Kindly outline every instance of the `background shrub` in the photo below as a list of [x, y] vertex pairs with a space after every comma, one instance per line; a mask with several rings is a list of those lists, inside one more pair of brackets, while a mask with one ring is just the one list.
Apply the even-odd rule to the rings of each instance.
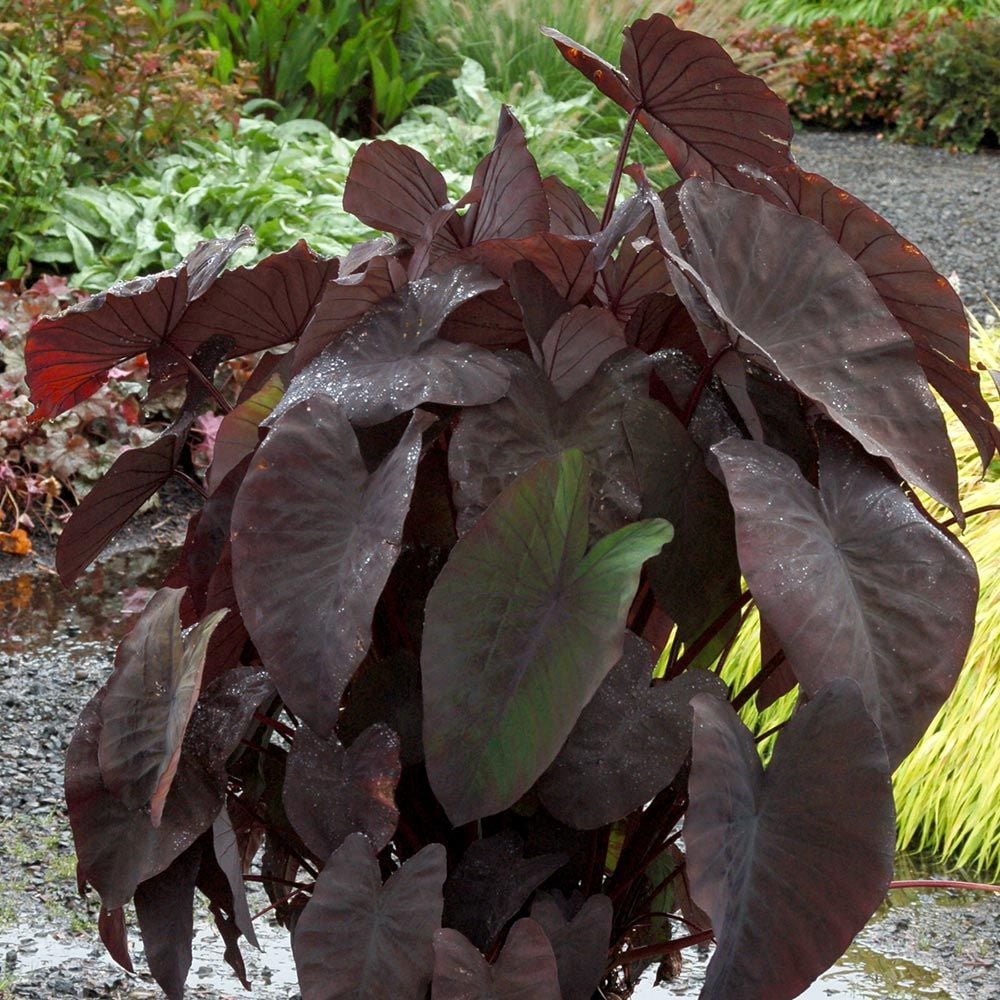
[[742, 15], [763, 25], [808, 26], [819, 20], [832, 19], [845, 25], [861, 22], [878, 27], [887, 27], [910, 15], [925, 15], [932, 22], [946, 13], [955, 12], [965, 17], [989, 17], [1000, 16], [1000, 2], [996, 0], [947, 0], [941, 3], [930, 0], [749, 0], [741, 10]]

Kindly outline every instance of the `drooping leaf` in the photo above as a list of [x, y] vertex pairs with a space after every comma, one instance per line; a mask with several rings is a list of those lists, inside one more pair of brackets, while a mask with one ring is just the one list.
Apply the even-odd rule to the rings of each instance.
[[336, 724], [342, 692], [368, 649], [375, 605], [400, 549], [404, 519], [409, 508], [424, 429], [430, 421], [428, 414], [415, 413], [395, 450], [369, 476], [348, 418], [333, 400], [319, 396], [296, 407], [278, 422], [259, 449], [237, 498], [232, 517], [233, 581], [245, 625], [287, 705], [321, 736], [328, 736]]
[[162, 872], [213, 823], [224, 801], [227, 780], [225, 762], [244, 734], [247, 721], [261, 701], [274, 691], [265, 674], [245, 668], [228, 672], [201, 695], [187, 727], [177, 770], [177, 776], [168, 793], [160, 826], [154, 828], [146, 809], [129, 809], [103, 785], [97, 756], [101, 730], [101, 710], [107, 689], [103, 687], [83, 710], [67, 751], [65, 793], [81, 877], [98, 891], [105, 907], [112, 910], [124, 905], [132, 896], [138, 884]]
[[585, 708], [556, 759], [539, 781], [537, 788], [542, 802], [552, 815], [576, 829], [594, 829], [617, 821], [645, 804], [672, 781], [690, 751], [691, 697], [700, 691], [726, 697], [726, 687], [712, 672], [690, 669], [668, 683], [651, 684], [655, 655], [647, 643], [628, 631], [623, 654]]
[[434, 937], [435, 959], [431, 1000], [562, 1000], [555, 957], [544, 930], [531, 918], [522, 918], [513, 925], [503, 948], [493, 964], [489, 964], [477, 948], [460, 932], [447, 928], [436, 931]]
[[152, 975], [169, 1000], [183, 1000], [185, 981], [191, 966], [195, 886], [204, 843], [200, 839], [189, 847], [160, 874], [139, 884], [135, 893], [135, 908], [143, 943], [146, 960]]
[[532, 905], [530, 915], [543, 929], [555, 955], [562, 1000], [590, 1000], [604, 977], [613, 919], [613, 905], [607, 896], [600, 894], [593, 895], [586, 899], [575, 913], [570, 913], [567, 908], [571, 901], [563, 900], [558, 896], [540, 893]]
[[108, 681], [100, 711], [101, 723], [98, 758], [103, 785], [131, 811], [149, 805], [152, 824], [158, 827], [164, 803], [178, 765], [184, 735], [199, 694], [208, 640], [222, 615], [217, 612], [201, 621], [182, 644], [179, 611], [183, 591], [164, 588], [157, 591], [117, 650], [114, 671]]
[[650, 563], [649, 572], [658, 602], [677, 624], [681, 639], [689, 645], [739, 597], [741, 573], [736, 550], [734, 515], [725, 489], [706, 466], [704, 454], [683, 425], [666, 408], [651, 400], [631, 401], [625, 409], [624, 425], [640, 482], [643, 517], [663, 517], [674, 526], [674, 541]]
[[732, 439], [715, 447], [735, 510], [740, 564], [763, 616], [777, 637], [802, 688], [810, 697], [834, 677], [851, 677], [860, 685], [868, 710], [881, 729], [892, 766], [897, 766], [915, 744], [952, 689], [971, 639], [979, 583], [973, 561], [959, 543], [923, 518], [898, 486], [858, 449], [829, 431], [821, 438], [819, 490], [809, 484], [789, 457], [753, 442]]
[[610, 312], [603, 308], [579, 305], [556, 320], [544, 338], [541, 346], [544, 369], [561, 399], [565, 400], [589, 382], [600, 365], [611, 356], [626, 348], [623, 328]]
[[[451, 552], [428, 597], [421, 655], [424, 705], [424, 739], [428, 776], [436, 795], [455, 825], [498, 812], [520, 799], [553, 760], [583, 708], [621, 654], [626, 613], [636, 590], [641, 565], [671, 539], [670, 525], [657, 519], [629, 525], [602, 539], [587, 553], [589, 488], [584, 455], [573, 449], [553, 459], [542, 459], [505, 490]], [[530, 742], [522, 737], [527, 731], [536, 735]]]
[[542, 370], [522, 353], [508, 352], [501, 355], [510, 370], [510, 386], [505, 397], [493, 404], [464, 412], [449, 446], [449, 470], [453, 482], [459, 534], [466, 532], [506, 486], [538, 460], [557, 455], [570, 447], [583, 450], [593, 471], [595, 501], [590, 512], [592, 526], [601, 535], [637, 518], [640, 508], [638, 482], [628, 450], [622, 420], [625, 404], [631, 399], [645, 396], [650, 361], [638, 352], [623, 353], [604, 362], [587, 385], [563, 402]]
[[669, 17], [656, 13], [625, 28], [620, 71], [573, 40], [547, 27], [541, 30], [553, 40], [566, 59], [627, 112], [636, 111], [638, 120], [665, 152], [681, 178], [699, 176], [733, 182], [740, 177], [739, 167], [745, 163], [768, 170], [788, 163], [791, 123], [786, 105], [760, 79], [743, 74], [717, 42], [696, 32], [679, 29]]
[[222, 808], [213, 823], [212, 832], [213, 851], [217, 862], [229, 885], [233, 903], [232, 914], [234, 922], [239, 930], [255, 948], [260, 948], [253, 926], [244, 883], [244, 870], [237, 836], [232, 824], [227, 808]]
[[446, 883], [444, 894], [444, 921], [448, 926], [458, 929], [481, 951], [489, 950], [505, 925], [520, 911], [535, 889], [562, 867], [568, 861], [565, 854], [552, 852], [525, 858], [522, 838], [512, 831], [506, 831], [471, 843]]
[[888, 763], [878, 730], [866, 712], [861, 692], [853, 681], [841, 678], [821, 689], [809, 703], [801, 706], [777, 741], [770, 766], [764, 774], [751, 735], [727, 703], [707, 695], [696, 695], [692, 769], [689, 781], [690, 804], [683, 827], [692, 897], [710, 915], [718, 946], [709, 966], [701, 997], [705, 1000], [783, 1000], [793, 998], [840, 956], [883, 899], [892, 874], [894, 851], [894, 811]]
[[92, 395], [106, 381], [109, 369], [169, 341], [171, 334], [182, 321], [189, 306], [207, 291], [235, 252], [254, 241], [252, 232], [244, 227], [234, 238], [203, 241], [176, 268], [119, 284], [68, 309], [55, 317], [41, 319], [34, 325], [25, 345], [26, 378], [35, 407], [34, 421], [54, 417]]
[[88, 493], [65, 525], [56, 549], [56, 568], [63, 583], [68, 587], [100, 553], [115, 534], [170, 477], [182, 453], [186, 435], [167, 432], [148, 445], [123, 452], [104, 476]]
[[497, 288], [500, 282], [472, 267], [457, 267], [446, 273], [411, 281], [402, 292], [365, 314], [345, 335], [318, 355], [292, 381], [269, 421], [273, 423], [301, 401], [323, 394], [340, 405], [352, 422], [363, 427], [381, 423], [424, 403], [469, 406], [493, 402], [506, 390], [508, 376], [505, 367], [493, 354], [472, 345], [455, 345], [436, 336], [447, 316], [460, 305], [484, 291]]
[[[861, 269], [817, 222], [782, 211], [761, 198], [720, 185], [690, 180], [681, 187], [680, 204], [691, 238], [686, 254], [709, 294], [711, 307], [733, 332], [759, 351], [800, 392], [819, 403], [832, 419], [857, 439], [871, 454], [887, 457], [904, 477], [957, 512], [959, 508], [954, 455], [941, 414], [919, 366], [912, 341], [891, 315]], [[743, 250], [752, 244], [752, 255]]]
[[127, 929], [124, 916], [124, 910], [120, 907], [110, 910], [102, 904], [99, 911], [98, 920], [98, 927], [99, 935], [110, 957], [128, 972], [134, 972], [128, 945]]
[[298, 727], [288, 761], [282, 795], [287, 816], [303, 841], [318, 858], [328, 857], [352, 832], [364, 833], [377, 851], [385, 847], [395, 832], [399, 816], [393, 797], [400, 775], [399, 737], [387, 726], [376, 724], [363, 731], [346, 750], [336, 738], [320, 739], [306, 726]]
[[446, 854], [442, 844], [428, 844], [393, 874], [383, 886], [376, 857], [364, 834], [351, 834], [327, 862], [318, 879], [311, 898], [296, 924], [292, 945], [302, 994], [327, 1000], [423, 1000], [433, 972], [433, 934], [441, 927], [442, 885], [446, 876]]

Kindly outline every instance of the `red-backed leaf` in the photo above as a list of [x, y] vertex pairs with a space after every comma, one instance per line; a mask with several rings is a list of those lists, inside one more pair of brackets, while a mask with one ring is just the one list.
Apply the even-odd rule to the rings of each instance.
[[182, 644], [179, 613], [182, 590], [161, 589], [155, 594], [118, 649], [101, 708], [101, 731], [98, 746], [98, 758], [103, 783], [130, 811], [149, 804], [151, 822], [158, 827], [166, 797], [177, 768], [183, 737], [199, 694], [208, 639], [222, 615], [218, 612], [199, 623]]
[[120, 907], [110, 910], [102, 905], [99, 910], [98, 921], [98, 928], [101, 939], [110, 956], [123, 968], [129, 972], [135, 972], [128, 949], [127, 930], [124, 917], [124, 910]]
[[434, 964], [432, 1000], [562, 1000], [555, 957], [545, 932], [532, 918], [522, 918], [513, 925], [503, 948], [493, 964], [489, 964], [476, 947], [459, 932], [446, 927], [434, 933]]
[[465, 410], [449, 445], [449, 469], [453, 484], [459, 534], [468, 530], [507, 484], [541, 458], [555, 456], [570, 448], [581, 448], [592, 467], [595, 503], [591, 512], [592, 527], [599, 536], [638, 518], [640, 507], [638, 484], [622, 426], [622, 415], [628, 400], [645, 395], [650, 361], [637, 351], [607, 359], [590, 382], [563, 402], [541, 369], [522, 353], [506, 352], [502, 356], [511, 371], [508, 395], [491, 405]]
[[974, 563], [958, 542], [921, 516], [896, 483], [845, 438], [827, 431], [821, 439], [818, 491], [804, 479], [792, 458], [754, 442], [731, 439], [715, 447], [735, 510], [740, 565], [763, 615], [779, 640], [804, 691], [811, 697], [832, 678], [851, 677], [860, 685], [869, 712], [880, 727], [894, 769], [916, 743], [952, 689], [971, 639], [979, 585]]
[[549, 229], [549, 208], [536, 163], [528, 149], [522, 127], [508, 107], [502, 106], [500, 114], [495, 145], [477, 167], [472, 182], [472, 189], [482, 188], [482, 198], [470, 207], [464, 219], [464, 242], [468, 245], [490, 240], [523, 238]]
[[102, 706], [107, 688], [102, 688], [84, 708], [67, 750], [65, 792], [81, 878], [95, 887], [107, 909], [122, 907], [132, 896], [138, 883], [161, 873], [211, 825], [223, 804], [227, 781], [225, 762], [244, 734], [249, 717], [264, 698], [274, 692], [264, 673], [244, 669], [231, 671], [204, 691], [194, 710], [185, 735], [175, 781], [167, 797], [160, 827], [154, 827], [145, 808], [130, 810], [102, 784], [98, 759]]
[[647, 803], [673, 780], [690, 750], [690, 698], [699, 691], [726, 697], [726, 688], [714, 674], [704, 670], [688, 670], [671, 682], [651, 685], [655, 657], [649, 645], [630, 632], [626, 636], [623, 654], [582, 712], [558, 756], [538, 782], [537, 790], [543, 804], [554, 817], [576, 829], [591, 830], [617, 821]]
[[205, 841], [200, 838], [173, 861], [171, 865], [158, 875], [139, 884], [135, 893], [135, 908], [143, 943], [146, 961], [152, 975], [169, 1000], [183, 1000], [185, 983], [192, 959], [194, 892]]
[[56, 549], [56, 568], [63, 583], [68, 587], [100, 553], [115, 534], [170, 477], [181, 455], [187, 435], [167, 432], [145, 447], [128, 449], [118, 457], [111, 468], [84, 498], [65, 525]]
[[589, 382], [602, 363], [617, 352], [626, 348], [623, 329], [613, 315], [604, 308], [579, 305], [557, 319], [542, 341], [543, 367], [561, 400], [565, 400]]
[[819, 175], [804, 172], [792, 164], [776, 175], [798, 212], [822, 224], [846, 253], [858, 262], [887, 307], [917, 346], [917, 357], [929, 381], [963, 422], [978, 448], [985, 469], [1000, 441], [989, 406], [982, 397], [978, 373], [971, 369], [969, 354], [969, 330], [963, 305], [948, 281], [933, 268], [924, 255], [868, 206]]
[[542, 181], [549, 207], [549, 231], [558, 235], [581, 237], [596, 234], [600, 228], [600, 224], [595, 214], [583, 201], [579, 194], [555, 176], [550, 175]]
[[635, 593], [642, 564], [660, 550], [673, 533], [666, 521], [650, 520], [626, 526], [600, 539], [588, 553], [589, 477], [582, 452], [574, 449], [539, 462], [509, 485], [451, 551], [427, 598], [421, 651], [424, 709], [424, 741], [428, 778], [437, 797], [455, 826], [499, 812], [517, 802], [552, 762], [586, 704], [622, 652], [627, 611]]
[[892, 793], [885, 751], [877, 729], [866, 712], [861, 693], [852, 680], [837, 680], [816, 693], [815, 699], [800, 707], [777, 741], [770, 766], [764, 774], [751, 736], [728, 703], [704, 694], [694, 698], [693, 762], [689, 782], [690, 803], [683, 828], [692, 896], [710, 916], [718, 947], [710, 962], [701, 996], [705, 1000], [791, 1000], [842, 954], [884, 897], [893, 869], [895, 831]]
[[[380, 140], [362, 146], [354, 156], [345, 185], [343, 199], [344, 209], [375, 229], [391, 233], [413, 244], [420, 240], [427, 222], [433, 213], [448, 202], [447, 186], [444, 177], [416, 150], [388, 140]], [[461, 244], [449, 227], [439, 234], [438, 240], [456, 249]]]
[[593, 895], [586, 899], [575, 913], [569, 909], [571, 901], [563, 900], [558, 892], [553, 895], [539, 893], [532, 905], [530, 915], [543, 929], [555, 955], [562, 1000], [590, 1000], [604, 977], [613, 920], [613, 906], [609, 897], [599, 894]]
[[346, 750], [336, 738], [320, 739], [306, 726], [299, 726], [288, 760], [282, 795], [287, 816], [304, 843], [318, 858], [327, 858], [352, 832], [364, 833], [377, 851], [382, 851], [395, 832], [399, 816], [393, 797], [401, 774], [399, 736], [386, 726], [377, 724], [365, 729]]
[[499, 285], [498, 281], [477, 268], [466, 266], [410, 282], [403, 291], [365, 315], [343, 336], [319, 355], [295, 376], [268, 423], [273, 423], [298, 403], [321, 395], [336, 402], [355, 425], [372, 427], [425, 403], [471, 406], [492, 402], [505, 392], [508, 380], [507, 368], [491, 353], [475, 346], [454, 344], [436, 336], [446, 317], [464, 302]]
[[427, 845], [390, 876], [383, 887], [376, 856], [363, 834], [352, 834], [328, 860], [317, 881], [312, 897], [296, 923], [292, 946], [303, 996], [337, 1000], [423, 1000], [433, 972], [433, 934], [441, 927], [442, 885], [446, 876], [446, 851], [440, 843]]
[[418, 411], [397, 446], [370, 476], [367, 471], [353, 430], [341, 407], [323, 395], [297, 406], [278, 422], [259, 449], [238, 495], [232, 517], [232, 546], [235, 590], [246, 627], [287, 705], [321, 736], [329, 736], [336, 723], [344, 689], [369, 647], [374, 608], [398, 555], [421, 449], [421, 434], [432, 418]]
[[297, 372], [381, 301], [400, 291], [406, 283], [406, 272], [398, 261], [390, 257], [374, 257], [363, 272], [350, 274], [328, 283], [321, 299], [295, 350], [293, 369]]
[[506, 924], [520, 911], [536, 888], [562, 867], [567, 861], [566, 854], [551, 853], [525, 858], [522, 838], [511, 830], [472, 842], [468, 847], [446, 883], [444, 894], [444, 920], [450, 926], [459, 930], [483, 951], [490, 949]]
[[[691, 239], [685, 252], [717, 316], [723, 320], [745, 353], [760, 352], [797, 390], [816, 402], [871, 453], [889, 458], [901, 475], [958, 513], [956, 462], [942, 415], [917, 361], [913, 343], [886, 308], [859, 265], [841, 250], [819, 223], [784, 212], [759, 197], [705, 181], [687, 181], [681, 189], [680, 204]], [[751, 255], [743, 251], [749, 244], [755, 248]]]

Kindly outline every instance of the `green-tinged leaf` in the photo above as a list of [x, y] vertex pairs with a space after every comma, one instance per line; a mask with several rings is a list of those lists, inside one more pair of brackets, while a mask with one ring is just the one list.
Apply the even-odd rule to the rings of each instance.
[[436, 794], [455, 825], [503, 810], [522, 796], [554, 759], [583, 709], [623, 650], [625, 618], [636, 589], [641, 566], [670, 540], [673, 531], [666, 521], [650, 520], [627, 526], [601, 540], [587, 553], [589, 484], [583, 453], [573, 450], [539, 462], [503, 492], [474, 527], [457, 543], [428, 597], [421, 660], [423, 674], [424, 736], [428, 775]]

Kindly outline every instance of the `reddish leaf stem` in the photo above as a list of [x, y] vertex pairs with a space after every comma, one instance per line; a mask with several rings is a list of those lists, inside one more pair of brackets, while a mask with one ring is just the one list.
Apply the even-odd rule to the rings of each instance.
[[606, 228], [612, 217], [628, 150], [630, 145], [640, 107], [638, 104], [630, 113], [626, 124], [612, 176], [611, 182], [601, 221], [601, 229]]
[[700, 397], [713, 374], [714, 369], [723, 356], [733, 348], [733, 344], [726, 344], [715, 353], [708, 361], [699, 374], [698, 380], [693, 388], [683, 413], [682, 422], [684, 426], [688, 427], [700, 400]]
[[732, 701], [734, 709], [738, 711], [757, 693], [771, 674], [778, 668], [785, 658], [783, 650], [779, 649], [739, 693]]
[[188, 371], [207, 391], [226, 414], [232, 411], [232, 407], [211, 379], [209, 379], [185, 353], [172, 345], [167, 344], [173, 354], [185, 367]]
[[283, 723], [260, 712], [254, 712], [254, 719], [273, 729], [290, 742], [294, 742], [295, 732], [292, 728]]
[[622, 966], [658, 958], [668, 955], [694, 945], [710, 941], [714, 935], [712, 929], [669, 941], [644, 947], [631, 949], [619, 956], [613, 967]]
[[932, 880], [914, 880], [892, 881], [889, 886], [889, 890], [913, 888], [954, 889], [1000, 893], [1000, 885], [948, 880]]

